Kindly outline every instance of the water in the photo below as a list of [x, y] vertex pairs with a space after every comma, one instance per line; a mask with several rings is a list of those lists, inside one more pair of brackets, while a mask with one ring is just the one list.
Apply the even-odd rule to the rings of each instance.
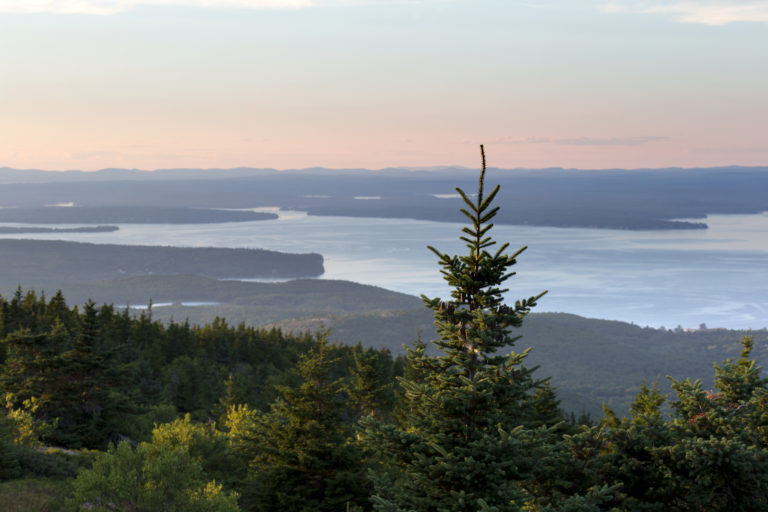
[[[535, 310], [567, 312], [589, 317], [622, 320], [642, 325], [695, 327], [704, 322], [710, 327], [757, 328], [768, 327], [768, 215], [731, 215], [708, 217], [709, 230], [654, 231], [640, 232], [587, 229], [514, 226], [496, 226], [491, 233], [500, 242], [509, 241], [512, 250], [524, 245], [530, 246], [518, 259], [517, 275], [508, 281], [510, 300], [531, 296], [545, 289], [550, 290]], [[120, 231], [109, 233], [65, 233], [9, 235], [14, 238], [57, 239], [97, 243], [260, 248], [291, 252], [318, 252], [324, 256], [326, 272], [323, 278], [352, 280], [415, 295], [448, 296], [448, 290], [438, 271], [436, 257], [424, 247], [429, 244], [445, 252], [463, 254], [465, 250], [458, 238], [462, 225], [427, 221], [308, 216], [299, 212], [281, 212], [278, 220], [198, 225], [120, 225]]]
[[[183, 302], [159, 302], [151, 304], [153, 308], [163, 307], [176, 305], [180, 306], [189, 307], [217, 306], [222, 304], [219, 302], [191, 301], [185, 301]], [[136, 305], [130, 304], [118, 304], [113, 307], [119, 311], [125, 309], [125, 308], [141, 310], [146, 310], [149, 308], [149, 304], [140, 304]]]

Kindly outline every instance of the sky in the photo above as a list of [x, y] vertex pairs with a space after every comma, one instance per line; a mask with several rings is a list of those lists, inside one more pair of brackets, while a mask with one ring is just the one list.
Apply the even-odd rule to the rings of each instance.
[[489, 165], [506, 168], [627, 168], [679, 166], [768, 165], [768, 1], [721, 0], [0, 0], [0, 166], [54, 170], [265, 167], [281, 169], [315, 167], [374, 169], [399, 166], [479, 165], [479, 143], [485, 143]]

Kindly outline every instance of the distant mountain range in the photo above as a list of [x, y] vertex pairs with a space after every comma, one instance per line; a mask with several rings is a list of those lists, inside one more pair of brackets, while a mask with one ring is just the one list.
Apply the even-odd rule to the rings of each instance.
[[[475, 189], [476, 170], [457, 167], [423, 169], [396, 168], [376, 170], [319, 168], [281, 171], [270, 169], [175, 169], [151, 171], [109, 169], [93, 172], [67, 171], [57, 172], [0, 168], [0, 207], [42, 208], [50, 205], [71, 204], [76, 207], [191, 208], [197, 209], [279, 207], [283, 209], [305, 211], [312, 215], [401, 218], [454, 222], [462, 220], [454, 190], [457, 185], [467, 190]], [[768, 167], [734, 167], [688, 169], [586, 170], [562, 169], [489, 169], [488, 184], [502, 184], [498, 203], [503, 206], [496, 221], [504, 224], [644, 230], [665, 229], [705, 229], [705, 215], [759, 213], [768, 209]]]

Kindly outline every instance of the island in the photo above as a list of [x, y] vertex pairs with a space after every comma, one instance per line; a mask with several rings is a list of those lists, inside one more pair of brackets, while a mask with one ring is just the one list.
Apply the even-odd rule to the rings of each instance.
[[215, 278], [285, 278], [316, 277], [324, 274], [323, 257], [317, 253], [296, 254], [258, 249], [204, 247], [200, 248], [82, 243], [78, 242], [17, 239], [0, 239], [0, 258], [3, 262], [0, 272], [0, 284], [15, 285], [23, 283], [27, 286], [53, 282], [88, 282], [120, 277], [132, 276], [192, 274]]

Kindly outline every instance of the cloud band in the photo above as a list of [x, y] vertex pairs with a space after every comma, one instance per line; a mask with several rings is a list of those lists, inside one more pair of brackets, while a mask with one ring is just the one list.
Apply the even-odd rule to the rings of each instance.
[[669, 15], [675, 21], [685, 23], [694, 23], [710, 25], [723, 25], [738, 22], [768, 22], [768, 1], [762, 0], [755, 1], [735, 0], [672, 1], [654, 0], [611, 0], [603, 5], [603, 10], [607, 12], [628, 12]]
[[546, 144], [572, 146], [636, 146], [652, 142], [662, 142], [668, 140], [668, 137], [662, 136], [639, 136], [637, 137], [622, 137], [600, 138], [585, 137], [567, 138], [529, 137], [524, 138], [502, 137], [498, 138], [493, 142], [501, 144]]
[[90, 15], [112, 15], [127, 11], [139, 6], [180, 6], [210, 8], [260, 9], [286, 9], [308, 7], [316, 3], [312, 0], [0, 0], [0, 12], [21, 13], [85, 14]]

